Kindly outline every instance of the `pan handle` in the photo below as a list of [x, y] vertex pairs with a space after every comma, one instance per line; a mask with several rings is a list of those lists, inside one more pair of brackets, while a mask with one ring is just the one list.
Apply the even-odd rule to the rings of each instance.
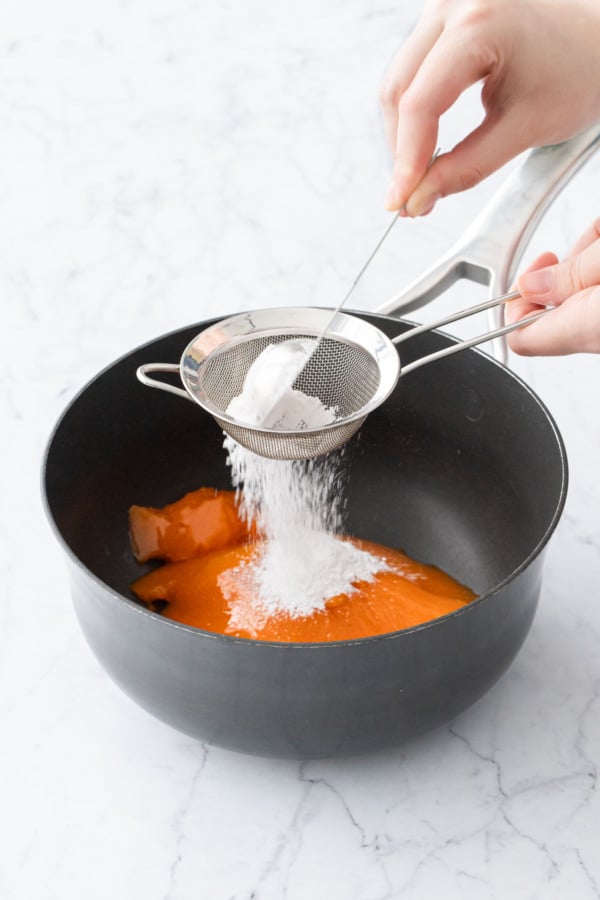
[[148, 373], [156, 372], [167, 373], [175, 373], [180, 374], [180, 367], [178, 364], [160, 363], [150, 363], [139, 366], [136, 372], [136, 376], [141, 383], [148, 387], [161, 390], [183, 398], [193, 402], [187, 391], [156, 379], [150, 377]]
[[433, 266], [376, 311], [382, 313], [392, 315], [417, 309], [432, 300], [460, 278], [466, 278], [489, 286], [491, 296], [505, 293], [514, 277], [522, 255], [538, 224], [553, 201], [578, 170], [600, 146], [600, 123], [597, 123], [564, 143], [533, 149], [518, 168], [513, 171], [459, 240]]

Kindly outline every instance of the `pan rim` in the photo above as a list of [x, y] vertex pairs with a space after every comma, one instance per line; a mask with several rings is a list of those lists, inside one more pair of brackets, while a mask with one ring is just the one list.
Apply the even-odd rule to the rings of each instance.
[[[545, 403], [525, 381], [508, 367], [478, 347], [468, 348], [461, 352], [476, 354], [497, 367], [516, 382], [536, 403], [548, 421], [557, 444], [561, 468], [561, 479], [558, 500], [549, 524], [537, 544], [520, 564], [501, 581], [483, 594], [456, 610], [409, 628], [363, 637], [335, 641], [307, 642], [268, 641], [207, 631], [163, 616], [147, 608], [116, 590], [89, 569], [76, 554], [64, 537], [52, 512], [46, 487], [49, 456], [55, 439], [66, 416], [88, 389], [106, 373], [133, 355], [160, 341], [193, 329], [193, 324], [174, 329], [131, 349], [108, 364], [92, 377], [75, 393], [54, 424], [44, 448], [39, 484], [43, 508], [49, 525], [71, 561], [112, 599], [127, 606], [130, 611], [159, 622], [164, 626], [202, 637], [250, 647], [314, 651], [330, 648], [351, 647], [398, 639], [429, 629], [440, 627], [449, 620], [467, 614], [470, 610], [490, 601], [510, 582], [516, 579], [545, 549], [560, 520], [566, 501], [569, 480], [568, 461], [565, 444], [556, 422]], [[410, 327], [415, 324], [409, 320], [365, 310], [347, 310], [354, 316], [375, 318], [387, 323], [391, 321]], [[433, 332], [453, 342], [460, 341], [455, 336], [438, 329]], [[205, 327], [229, 317], [218, 316], [204, 322]], [[202, 410], [201, 414], [211, 416], [208, 412]]]

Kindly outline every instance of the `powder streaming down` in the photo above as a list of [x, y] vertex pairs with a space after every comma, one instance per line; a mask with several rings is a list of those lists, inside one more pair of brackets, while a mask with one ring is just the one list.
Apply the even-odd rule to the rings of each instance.
[[[387, 568], [382, 560], [339, 537], [343, 523], [342, 454], [314, 460], [284, 461], [266, 459], [247, 450], [227, 436], [225, 442], [234, 488], [244, 490], [239, 495], [240, 513], [248, 524], [253, 524], [263, 541], [252, 560], [220, 576], [219, 585], [230, 605], [232, 626], [252, 631], [252, 624], [281, 612], [300, 617], [323, 609], [329, 599], [353, 592], [357, 582], [371, 581], [376, 573]], [[230, 402], [226, 412], [242, 421], [270, 428], [290, 430], [321, 427], [334, 421], [337, 410], [325, 406], [320, 399], [293, 388], [293, 384], [314, 353], [316, 341], [304, 339], [296, 341], [291, 340], [267, 346], [247, 371], [242, 393]]]
[[225, 438], [234, 487], [244, 489], [239, 499], [241, 516], [255, 526], [263, 542], [255, 557], [245, 564], [221, 576], [219, 584], [231, 606], [231, 625], [249, 631], [280, 611], [298, 617], [311, 615], [314, 611], [324, 609], [328, 600], [343, 594], [352, 594], [358, 582], [371, 582], [376, 573], [387, 569], [385, 561], [339, 537], [343, 523], [343, 454], [307, 461], [274, 461], [257, 456], [234, 442], [231, 438]]

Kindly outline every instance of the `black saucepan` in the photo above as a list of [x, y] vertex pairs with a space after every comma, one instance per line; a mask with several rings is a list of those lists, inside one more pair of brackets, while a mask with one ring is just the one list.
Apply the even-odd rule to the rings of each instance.
[[[511, 663], [531, 625], [540, 592], [543, 551], [559, 519], [566, 496], [567, 468], [563, 442], [551, 417], [535, 394], [508, 370], [479, 351], [467, 350], [423, 367], [401, 379], [392, 396], [372, 414], [348, 446], [348, 533], [403, 549], [418, 560], [435, 564], [475, 590], [480, 598], [448, 616], [409, 630], [360, 640], [327, 644], [276, 644], [215, 635], [175, 623], [137, 604], [129, 585], [144, 571], [135, 562], [128, 543], [127, 512], [131, 504], [160, 506], [199, 486], [230, 487], [220, 432], [211, 417], [194, 404], [143, 387], [134, 376], [139, 366], [158, 360], [176, 363], [189, 342], [210, 323], [205, 322], [163, 337], [125, 356], [88, 384], [65, 412], [51, 438], [45, 462], [44, 489], [48, 514], [65, 549], [76, 612], [90, 646], [110, 675], [134, 700], [166, 722], [203, 740], [248, 753], [311, 758], [357, 753], [397, 743], [448, 720], [485, 693]], [[386, 313], [412, 310], [434, 297], [460, 276], [490, 285], [492, 294], [505, 294], [527, 240], [554, 197], [600, 144], [600, 128], [596, 125], [566, 143], [534, 150], [507, 180], [462, 238], [442, 259], [381, 310]], [[454, 339], [432, 331], [413, 338], [402, 352], [403, 365], [448, 346]], [[392, 337], [399, 333], [398, 319], [382, 316], [362, 316]]]
[[[127, 514], [130, 504], [162, 505], [199, 486], [230, 487], [221, 434], [211, 417], [194, 404], [142, 387], [134, 376], [138, 366], [156, 359], [177, 361], [185, 345], [209, 323], [200, 323], [161, 338], [125, 356], [88, 384], [64, 413], [50, 441], [43, 475], [47, 509], [66, 553], [75, 609], [85, 636], [101, 664], [130, 697], [166, 723], [206, 741], [247, 753], [312, 758], [356, 753], [397, 743], [446, 721], [481, 697], [509, 666], [529, 630], [540, 594], [543, 550], [558, 521], [566, 496], [567, 468], [563, 442], [551, 417], [535, 394], [511, 372], [478, 350], [468, 350], [424, 367], [403, 380], [348, 445], [348, 533], [402, 549], [419, 560], [437, 565], [482, 595], [478, 600], [450, 615], [415, 628], [378, 637], [330, 644], [276, 644], [211, 634], [170, 621], [138, 604], [129, 586], [144, 570], [133, 559], [128, 540]], [[453, 339], [435, 332], [414, 338], [403, 352], [403, 363], [448, 345]], [[363, 315], [391, 336], [398, 334], [398, 319]]]

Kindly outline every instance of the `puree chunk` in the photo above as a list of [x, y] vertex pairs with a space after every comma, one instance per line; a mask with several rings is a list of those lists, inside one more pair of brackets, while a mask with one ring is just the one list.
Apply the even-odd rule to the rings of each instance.
[[133, 505], [129, 511], [129, 531], [132, 548], [137, 562], [144, 562], [156, 558], [174, 562], [196, 557], [208, 552], [244, 543], [250, 537], [247, 525], [239, 518], [234, 491], [218, 491], [213, 488], [201, 488], [185, 495], [179, 500], [160, 509], [151, 507]]

